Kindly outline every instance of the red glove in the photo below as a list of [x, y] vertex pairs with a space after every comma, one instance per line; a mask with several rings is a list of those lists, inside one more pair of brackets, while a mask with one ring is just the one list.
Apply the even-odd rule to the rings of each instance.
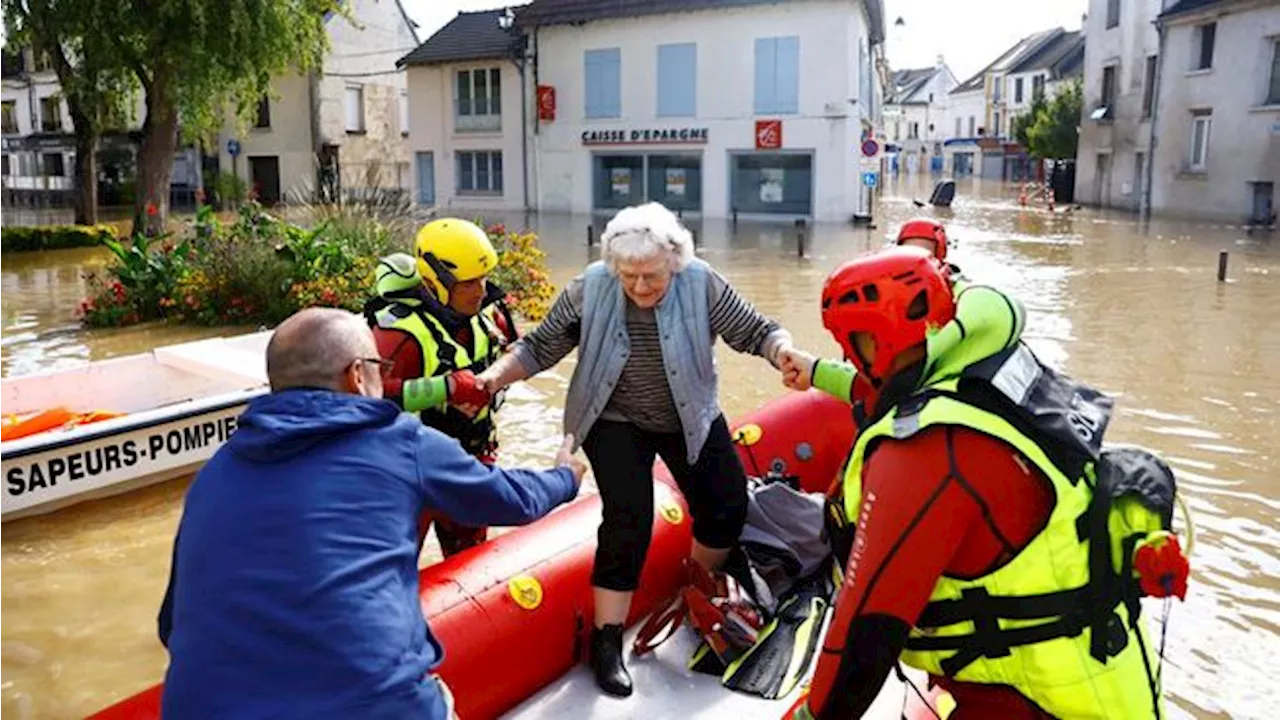
[[449, 394], [449, 404], [455, 406], [471, 405], [480, 408], [490, 403], [491, 396], [488, 392], [480, 387], [474, 374], [469, 370], [459, 370], [449, 375], [449, 383], [451, 387]]

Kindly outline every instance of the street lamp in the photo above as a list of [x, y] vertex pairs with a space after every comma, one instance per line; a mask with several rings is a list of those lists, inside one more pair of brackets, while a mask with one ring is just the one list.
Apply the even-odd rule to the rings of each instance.
[[510, 30], [513, 25], [515, 17], [512, 10], [509, 6], [498, 19], [499, 26], [504, 30]]

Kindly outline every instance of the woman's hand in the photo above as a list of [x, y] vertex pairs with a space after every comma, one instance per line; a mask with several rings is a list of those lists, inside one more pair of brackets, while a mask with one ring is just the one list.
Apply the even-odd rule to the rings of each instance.
[[807, 352], [788, 345], [778, 352], [779, 368], [782, 373], [783, 385], [793, 390], [802, 391], [808, 390], [812, 385], [813, 372], [818, 358]]

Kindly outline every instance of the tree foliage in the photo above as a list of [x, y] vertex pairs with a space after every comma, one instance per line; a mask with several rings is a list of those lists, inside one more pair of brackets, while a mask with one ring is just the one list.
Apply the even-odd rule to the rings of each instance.
[[101, 33], [99, 20], [105, 9], [99, 0], [3, 0], [3, 10], [7, 33], [18, 49], [29, 46], [37, 56], [47, 56], [57, 76], [68, 107], [76, 137], [76, 174], [79, 196], [76, 212], [76, 223], [92, 224], [96, 221], [97, 181], [96, 153], [101, 135], [108, 130], [123, 129], [130, 123], [137, 87], [132, 75], [120, 62], [110, 41]]
[[333, 13], [350, 18], [341, 0], [86, 0], [114, 8], [98, 31], [112, 40], [119, 61], [132, 72], [145, 91], [147, 108], [140, 154], [135, 226], [157, 232], [164, 226], [172, 177], [173, 155], [178, 146], [179, 130], [186, 141], [209, 140], [224, 125], [228, 109], [234, 109], [241, 126], [247, 125], [261, 97], [270, 91], [271, 77], [291, 71], [304, 72], [319, 66], [330, 44], [325, 24]]
[[1081, 85], [1077, 80], [1064, 88], [1038, 112], [1026, 130], [1026, 146], [1031, 154], [1046, 159], [1059, 159], [1074, 158], [1077, 152], [1081, 115], [1083, 106]]
[[1012, 135], [1017, 142], [1025, 148], [1029, 146], [1029, 140], [1027, 132], [1039, 114], [1046, 109], [1047, 105], [1044, 94], [1040, 93], [1035, 96], [1027, 112], [1014, 117], [1010, 123]]

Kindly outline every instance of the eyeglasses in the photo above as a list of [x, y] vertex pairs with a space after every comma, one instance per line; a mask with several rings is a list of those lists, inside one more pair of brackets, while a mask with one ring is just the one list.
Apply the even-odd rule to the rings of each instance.
[[395, 361], [390, 359], [376, 358], [357, 358], [351, 363], [376, 364], [379, 368], [380, 375], [384, 377], [388, 376], [395, 365]]

